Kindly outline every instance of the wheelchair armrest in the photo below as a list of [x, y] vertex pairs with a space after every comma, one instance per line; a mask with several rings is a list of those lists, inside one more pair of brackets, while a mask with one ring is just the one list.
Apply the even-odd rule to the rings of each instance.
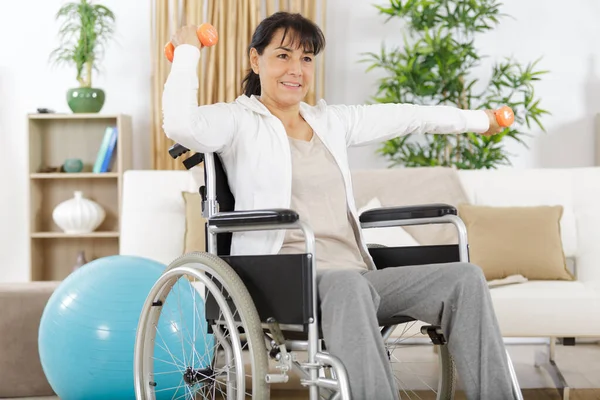
[[369, 210], [361, 214], [359, 218], [361, 223], [368, 223], [397, 220], [420, 219], [441, 217], [447, 215], [457, 215], [457, 211], [455, 207], [447, 204], [435, 203], [436, 204], [415, 205], [411, 206], [391, 207], [387, 207]]
[[258, 225], [273, 225], [294, 223], [299, 220], [299, 215], [294, 210], [286, 209], [266, 209], [264, 210], [257, 210], [241, 211], [225, 212], [219, 213], [209, 218], [208, 224], [215, 227], [220, 228], [241, 227], [249, 225], [255, 226]]

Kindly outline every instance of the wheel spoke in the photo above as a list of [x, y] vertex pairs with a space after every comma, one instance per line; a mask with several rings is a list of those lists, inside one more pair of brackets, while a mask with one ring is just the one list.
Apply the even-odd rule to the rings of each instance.
[[[412, 333], [411, 330], [419, 321], [414, 321], [404, 324], [395, 330], [393, 338], [388, 338], [385, 343], [395, 379], [401, 392], [409, 399], [429, 399], [432, 393], [439, 400], [445, 400], [453, 398], [454, 388], [454, 365], [445, 345], [439, 346], [430, 342], [424, 345], [411, 343], [410, 339], [423, 336], [418, 333]], [[438, 350], [438, 355], [428, 357], [419, 350], [433, 352], [434, 348]], [[418, 354], [418, 360], [413, 359], [415, 350]], [[395, 332], [400, 331], [400, 336]]]

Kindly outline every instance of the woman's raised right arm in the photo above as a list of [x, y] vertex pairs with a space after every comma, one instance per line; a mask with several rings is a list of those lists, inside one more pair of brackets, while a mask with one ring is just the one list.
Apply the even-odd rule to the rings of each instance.
[[162, 98], [163, 130], [168, 138], [194, 151], [206, 153], [213, 152], [221, 152], [227, 149], [232, 143], [236, 129], [236, 113], [232, 104], [220, 103], [209, 105], [198, 106], [197, 98], [199, 85], [198, 83], [197, 68], [200, 57], [200, 51], [198, 47], [187, 44], [181, 44], [175, 48], [175, 53], [171, 70], [165, 84]]

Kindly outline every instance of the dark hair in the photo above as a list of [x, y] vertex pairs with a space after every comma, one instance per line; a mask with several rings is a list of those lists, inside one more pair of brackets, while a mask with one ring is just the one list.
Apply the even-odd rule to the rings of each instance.
[[[299, 47], [316, 55], [324, 49], [325, 45], [325, 38], [323, 32], [314, 22], [298, 13], [276, 12], [262, 21], [257, 27], [253, 35], [247, 51], [248, 57], [252, 48], [255, 48], [259, 55], [263, 53], [265, 48], [269, 45], [275, 32], [279, 29], [284, 29], [282, 43], [291, 29], [292, 33], [292, 45], [299, 41]], [[246, 96], [257, 95], [261, 95], [261, 88], [259, 76], [251, 68], [242, 82], [242, 90]]]

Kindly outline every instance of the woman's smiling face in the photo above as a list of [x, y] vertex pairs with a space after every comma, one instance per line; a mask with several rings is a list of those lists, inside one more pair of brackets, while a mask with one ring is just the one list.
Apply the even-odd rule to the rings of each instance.
[[261, 98], [273, 102], [281, 107], [297, 106], [306, 97], [314, 75], [314, 54], [301, 47], [299, 39], [295, 41], [297, 34], [290, 30], [284, 39], [284, 29], [278, 29], [274, 34], [272, 39], [261, 56], [253, 48], [250, 55], [251, 68], [259, 75], [261, 84]]

